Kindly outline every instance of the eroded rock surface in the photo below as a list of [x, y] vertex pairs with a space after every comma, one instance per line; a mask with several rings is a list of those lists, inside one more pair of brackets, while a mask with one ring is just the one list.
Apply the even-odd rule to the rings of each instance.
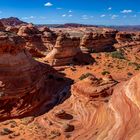
[[117, 31], [115, 30], [103, 30], [103, 31], [99, 33], [100, 32], [94, 32], [86, 33], [83, 37], [81, 41], [81, 49], [85, 52], [97, 52], [110, 51], [114, 48], [112, 47], [116, 41], [115, 38]]
[[6, 30], [5, 29], [5, 28], [2, 22], [0, 22], [0, 31]]
[[39, 31], [34, 25], [30, 24], [26, 26], [21, 26], [18, 32], [18, 35], [22, 37], [26, 40], [26, 47], [32, 55], [34, 57], [41, 57], [46, 56], [42, 53], [48, 50], [47, 49], [43, 44], [41, 39], [41, 35]]
[[[88, 140], [106, 139], [110, 140], [114, 139], [118, 140], [123, 139], [129, 140], [132, 139], [136, 140], [140, 138], [139, 133], [140, 129], [139, 120], [139, 95], [140, 89], [138, 85], [140, 78], [140, 74], [135, 77], [130, 80], [130, 81], [118, 84], [110, 77], [106, 77], [102, 79], [98, 79], [93, 76], [88, 78], [73, 85], [71, 90], [72, 94], [71, 97], [62, 104], [56, 107], [51, 111], [47, 114], [37, 119], [38, 123], [43, 126], [47, 129], [48, 137], [52, 136], [51, 131], [56, 130], [54, 131], [60, 134], [53, 138], [59, 140], [64, 139], [75, 139], [79, 140], [83, 139]], [[74, 116], [68, 120], [63, 117], [67, 114]], [[58, 114], [58, 110], [63, 110]], [[48, 126], [48, 121], [52, 123]]]
[[80, 48], [79, 46], [80, 42], [80, 38], [72, 37], [71, 37], [67, 34], [65, 34], [61, 33], [58, 37], [56, 41], [56, 43], [52, 51], [46, 56], [44, 60], [47, 62], [48, 61], [51, 65], [56, 66], [71, 64], [72, 63], [75, 56], [80, 52]]
[[[63, 82], [63, 79], [60, 81], [50, 78], [49, 77], [47, 81], [47, 75], [51, 74], [52, 73], [53, 75], [53, 71], [50, 66], [46, 65], [45, 65], [34, 60], [29, 53], [25, 48], [25, 44], [24, 39], [17, 35], [13, 34], [9, 32], [4, 32], [0, 31], [0, 119], [13, 117], [18, 116], [20, 116], [27, 113], [31, 111], [44, 101], [48, 101], [51, 102], [51, 97], [55, 95], [57, 92], [57, 86], [60, 88]], [[56, 82], [56, 87], [53, 91], [52, 88], [54, 88], [49, 85], [52, 84], [52, 81], [54, 85]]]

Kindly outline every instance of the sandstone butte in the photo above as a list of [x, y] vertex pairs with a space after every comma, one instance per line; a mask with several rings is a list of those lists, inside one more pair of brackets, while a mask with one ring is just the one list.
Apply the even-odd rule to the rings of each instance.
[[[30, 24], [25, 26], [18, 27], [18, 32], [14, 28], [6, 27], [0, 22], [0, 122], [0, 140], [7, 140], [11, 139], [20, 140], [48, 140], [52, 139], [57, 140], [126, 140], [140, 140], [140, 121], [139, 117], [140, 113], [140, 85], [139, 61], [140, 51], [140, 37], [139, 33], [134, 33], [118, 32], [112, 29], [90, 28], [66, 29], [60, 33], [53, 31], [46, 27], [40, 28]], [[107, 65], [100, 65], [105, 61], [111, 65], [112, 70], [116, 69], [120, 73], [125, 70], [125, 68], [117, 69], [116, 65], [122, 64], [130, 65], [137, 68], [134, 77], [132, 73], [127, 73], [127, 79], [118, 82], [114, 76], [111, 76], [109, 71], [105, 71]], [[81, 57], [81, 54], [92, 57], [95, 61], [95, 64], [78, 65], [70, 66], [75, 58]], [[94, 67], [104, 70], [101, 77], [98, 75], [99, 71], [97, 71], [97, 76]], [[84, 69], [84, 74], [78, 79], [72, 76], [74, 75], [78, 75], [82, 70]], [[127, 60], [115, 58], [116, 54], [122, 57], [122, 51]], [[113, 51], [113, 57], [109, 56], [108, 52]], [[93, 74], [85, 72], [90, 72], [94, 70]], [[98, 55], [97, 57], [93, 57], [93, 55]], [[91, 30], [87, 34], [87, 30]], [[44, 57], [39, 59], [36, 57]], [[69, 30], [69, 35], [66, 31]], [[37, 56], [34, 58], [31, 56]], [[120, 78], [115, 72], [118, 78]]]
[[69, 34], [60, 33], [57, 38], [56, 43], [52, 51], [49, 53], [47, 55], [44, 59], [44, 61], [48, 61], [51, 65], [56, 66], [63, 65], [67, 65], [73, 63], [73, 59], [75, 58], [77, 54], [81, 52], [80, 49], [80, 38], [72, 37], [69, 36]]

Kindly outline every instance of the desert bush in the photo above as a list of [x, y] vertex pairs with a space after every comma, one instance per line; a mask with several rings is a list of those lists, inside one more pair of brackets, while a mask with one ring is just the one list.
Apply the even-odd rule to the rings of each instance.
[[130, 72], [127, 73], [128, 76], [132, 76], [133, 74]]
[[140, 64], [139, 64], [135, 62], [129, 62], [128, 65], [130, 66], [134, 66], [135, 68], [135, 70], [140, 70]]
[[81, 80], [82, 80], [92, 75], [91, 73], [85, 73], [87, 74], [83, 74], [78, 78]]
[[114, 51], [116, 52], [111, 52], [111, 56], [112, 58], [125, 59], [125, 58], [122, 52], [120, 51]]
[[108, 71], [104, 71], [103, 70], [102, 75], [106, 75], [111, 73]]
[[8, 135], [14, 132], [12, 131], [8, 128], [3, 128], [0, 133], [0, 135]]

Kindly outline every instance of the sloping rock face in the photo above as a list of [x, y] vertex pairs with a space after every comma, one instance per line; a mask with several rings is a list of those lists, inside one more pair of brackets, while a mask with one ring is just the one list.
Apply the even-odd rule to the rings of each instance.
[[[56, 107], [51, 111], [40, 118], [37, 119], [39, 124], [43, 126], [47, 129], [48, 138], [53, 136], [51, 132], [55, 130], [60, 135], [56, 135], [54, 139], [60, 140], [65, 139], [73, 139], [82, 140], [80, 139], [89, 140], [104, 140], [106, 139], [111, 140], [113, 139], [118, 140], [122, 140], [124, 139], [129, 140], [133, 139], [135, 140], [139, 139], [140, 135], [140, 121], [139, 117], [140, 99], [140, 89], [139, 85], [140, 79], [140, 74], [135, 77], [130, 80], [130, 81], [118, 84], [110, 77], [106, 77], [102, 79], [98, 79], [93, 76], [86, 79], [78, 82], [73, 85], [71, 92], [72, 94], [70, 98], [62, 104]], [[49, 121], [54, 125], [47, 125]], [[47, 118], [47, 121], [44, 119]]]
[[89, 77], [85, 79], [78, 82], [79, 83], [74, 84], [72, 88], [72, 92], [75, 94], [84, 96], [88, 98], [92, 98], [95, 99], [93, 98], [103, 97], [107, 97], [112, 94], [107, 94], [110, 92], [107, 92], [109, 88], [115, 85], [116, 83], [117, 85], [117, 82], [113, 80], [111, 76], [107, 76], [101, 79], [98, 79], [94, 76], [89, 76]]
[[136, 62], [139, 60], [140, 56], [140, 33], [138, 32], [129, 32], [131, 33], [125, 32], [121, 32], [117, 33], [116, 37], [117, 43], [115, 44], [114, 45], [115, 48], [123, 53], [127, 59], [131, 61]]
[[[52, 93], [56, 93], [58, 89], [57, 86], [61, 89], [62, 82], [57, 83], [57, 81], [55, 80], [49, 79], [47, 81], [47, 75], [52, 73], [53, 75], [53, 72], [50, 66], [46, 65], [45, 65], [34, 60], [24, 47], [25, 43], [23, 39], [19, 36], [8, 32], [4, 32], [0, 31], [0, 119], [3, 119], [17, 116], [21, 116], [31, 111], [41, 104], [42, 102], [47, 101], [51, 102], [51, 97], [55, 95]], [[55, 89], [51, 89], [55, 87], [49, 85], [53, 84], [56, 85]]]
[[41, 57], [46, 56], [42, 53], [47, 51], [47, 49], [44, 45], [42, 41], [40, 32], [37, 28], [30, 24], [26, 26], [21, 26], [21, 27], [18, 32], [18, 35], [22, 37], [26, 40], [26, 47], [32, 55], [34, 57]]
[[51, 51], [53, 48], [56, 42], [57, 35], [47, 27], [45, 26], [41, 28], [39, 28], [39, 32], [40, 31], [42, 35], [41, 38], [44, 45], [48, 50], [49, 51]]
[[98, 52], [107, 51], [111, 50], [113, 45], [116, 41], [115, 38], [117, 31], [115, 30], [105, 30], [100, 33], [95, 33], [89, 32], [91, 33], [86, 33], [83, 37], [81, 41], [81, 45], [80, 45], [82, 50], [84, 51], [82, 52]]
[[115, 45], [116, 48], [126, 47], [131, 46], [140, 45], [140, 33], [138, 32], [129, 32], [131, 33], [125, 32], [120, 32], [116, 34], [116, 38], [117, 42]]
[[118, 43], [122, 43], [136, 41], [140, 41], [140, 33], [136, 32], [138, 33], [132, 33], [124, 32], [120, 32], [116, 34], [116, 39]]
[[3, 24], [2, 23], [1, 21], [0, 23], [0, 31], [6, 30], [5, 29], [5, 28]]
[[67, 34], [65, 34], [61, 33], [58, 37], [56, 41], [55, 47], [53, 49], [45, 58], [44, 61], [49, 62], [49, 64], [54, 65], [52, 66], [57, 66], [70, 64], [72, 63], [75, 56], [80, 52], [80, 48], [79, 46], [80, 42], [80, 38], [72, 37], [71, 37]]
[[5, 30], [9, 32], [17, 34], [20, 27], [16, 26], [7, 26]]

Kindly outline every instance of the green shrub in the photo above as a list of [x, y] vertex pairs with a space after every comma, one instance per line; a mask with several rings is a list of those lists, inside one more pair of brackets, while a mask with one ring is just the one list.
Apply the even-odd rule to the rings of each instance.
[[135, 68], [135, 70], [140, 70], [140, 64], [139, 64], [135, 62], [129, 62], [128, 65], [130, 66], [134, 66]]
[[83, 74], [78, 78], [81, 80], [82, 80], [90, 76], [92, 76], [92, 74], [90, 73], [85, 73], [87, 74]]
[[111, 73], [108, 71], [104, 71], [103, 70], [102, 75], [106, 75]]
[[128, 76], [132, 76], [133, 74], [130, 72], [127, 73]]
[[120, 51], [114, 51], [116, 52], [111, 52], [111, 56], [112, 58], [125, 59], [125, 58], [122, 52]]

